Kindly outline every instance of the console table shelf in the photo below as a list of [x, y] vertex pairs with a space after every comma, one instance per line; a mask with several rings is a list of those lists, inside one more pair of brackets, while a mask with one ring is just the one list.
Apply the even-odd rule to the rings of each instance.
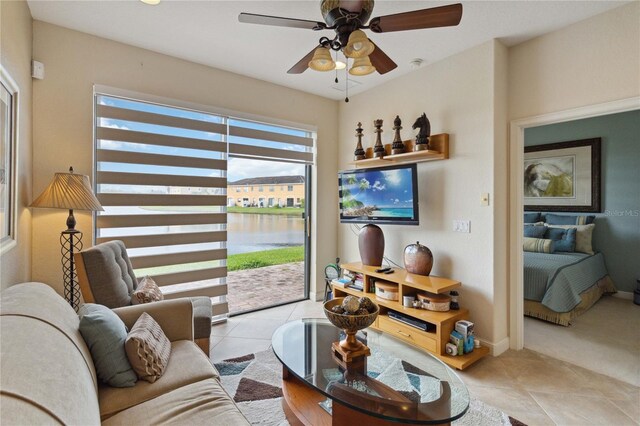
[[[374, 272], [379, 267], [365, 266], [358, 262], [340, 265], [344, 270], [363, 274], [364, 287], [363, 291], [332, 285], [335, 297], [342, 297], [349, 294], [359, 297], [370, 296], [380, 308], [379, 316], [371, 327], [379, 331], [386, 333], [415, 346], [419, 347], [432, 353], [448, 365], [461, 370], [467, 367], [488, 354], [490, 350], [486, 347], [475, 348], [471, 353], [460, 356], [450, 356], [445, 353], [445, 346], [449, 339], [449, 335], [454, 329], [456, 321], [469, 318], [469, 311], [463, 308], [444, 312], [440, 312], [404, 307], [401, 302], [388, 300], [376, 297], [370, 286], [372, 278], [398, 284], [399, 301], [404, 296], [415, 296], [417, 292], [424, 291], [432, 293], [444, 293], [461, 286], [460, 282], [444, 278], [431, 276], [429, 277], [412, 274], [401, 268], [394, 268], [394, 273], [386, 274]], [[390, 319], [388, 314], [390, 310], [424, 321], [432, 325], [433, 330], [423, 331], [418, 329]]]
[[377, 167], [405, 163], [415, 163], [429, 161], [449, 159], [449, 135], [445, 133], [430, 136], [429, 141], [430, 150], [413, 151], [414, 141], [411, 140], [403, 141], [407, 152], [399, 154], [391, 154], [392, 150], [392, 144], [384, 144], [385, 154], [382, 158], [375, 158], [373, 155], [373, 147], [366, 148], [365, 159], [351, 162], [348, 164], [361, 168]]

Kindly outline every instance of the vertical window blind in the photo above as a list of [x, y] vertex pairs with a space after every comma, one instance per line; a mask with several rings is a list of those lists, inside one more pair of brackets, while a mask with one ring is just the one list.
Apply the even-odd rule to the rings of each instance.
[[242, 119], [95, 92], [95, 180], [97, 196], [106, 211], [98, 213], [95, 225], [96, 243], [119, 239], [125, 243], [137, 277], [149, 275], [157, 282], [166, 298], [203, 295], [213, 298], [214, 316], [228, 313], [226, 299], [227, 219], [226, 215], [228, 158], [264, 161], [275, 161], [303, 165], [313, 164], [315, 135], [312, 131]]
[[226, 280], [226, 186], [227, 148], [225, 138], [227, 127], [224, 117], [99, 94], [95, 95], [95, 148], [97, 196], [105, 210], [96, 217], [96, 243], [119, 239], [126, 245], [136, 276], [151, 275], [167, 298], [199, 295], [218, 298], [213, 305], [215, 316], [229, 312], [225, 297], [227, 293]]

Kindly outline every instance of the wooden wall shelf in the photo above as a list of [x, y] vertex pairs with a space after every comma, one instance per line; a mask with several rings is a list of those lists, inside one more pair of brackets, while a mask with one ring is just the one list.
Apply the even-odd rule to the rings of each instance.
[[353, 161], [348, 164], [361, 168], [378, 167], [394, 164], [409, 163], [415, 163], [429, 161], [443, 160], [449, 158], [449, 134], [444, 133], [430, 136], [429, 141], [430, 150], [421, 151], [412, 151], [415, 143], [413, 140], [403, 141], [407, 152], [400, 154], [391, 155], [391, 148], [392, 144], [385, 144], [385, 155], [381, 158], [374, 158], [373, 153], [373, 147], [367, 148], [365, 153], [366, 159], [362, 160]]
[[[368, 296], [380, 307], [380, 314], [371, 328], [388, 334], [431, 353], [450, 366], [462, 370], [485, 356], [489, 353], [489, 348], [485, 347], [476, 348], [470, 353], [460, 356], [450, 356], [445, 353], [445, 346], [457, 320], [469, 319], [469, 311], [464, 308], [442, 312], [438, 312], [404, 307], [401, 302], [403, 297], [408, 295], [415, 296], [418, 292], [427, 291], [433, 293], [444, 293], [461, 286], [460, 282], [444, 278], [432, 276], [427, 277], [409, 273], [405, 270], [400, 268], [393, 268], [394, 274], [385, 274], [374, 272], [379, 267], [365, 266], [358, 262], [340, 265], [344, 270], [363, 274], [364, 289], [360, 291], [347, 287], [332, 286], [335, 297], [342, 297], [348, 294], [354, 295], [359, 297]], [[372, 279], [379, 279], [399, 285], [399, 301], [394, 301], [377, 298], [370, 285]], [[427, 322], [435, 326], [435, 331], [423, 331], [392, 320], [388, 316], [389, 309]]]

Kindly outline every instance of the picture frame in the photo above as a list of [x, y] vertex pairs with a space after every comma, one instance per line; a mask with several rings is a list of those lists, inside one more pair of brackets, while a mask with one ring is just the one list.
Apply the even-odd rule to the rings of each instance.
[[601, 138], [586, 139], [525, 147], [524, 164], [524, 211], [573, 212], [601, 212]]
[[17, 213], [17, 157], [19, 90], [18, 86], [4, 67], [0, 65], [0, 254], [4, 254], [17, 245], [17, 227], [16, 223]]

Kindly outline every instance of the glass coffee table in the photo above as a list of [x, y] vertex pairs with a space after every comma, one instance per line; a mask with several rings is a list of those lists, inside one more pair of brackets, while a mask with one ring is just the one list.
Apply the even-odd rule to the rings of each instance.
[[364, 371], [351, 371], [342, 369], [332, 354], [331, 343], [343, 339], [344, 333], [325, 319], [307, 319], [287, 323], [277, 329], [272, 338], [273, 351], [283, 366], [283, 407], [291, 424], [320, 425], [349, 425], [374, 426], [394, 423], [415, 424], [448, 424], [464, 415], [469, 407], [469, 395], [465, 385], [453, 370], [433, 356], [395, 340], [382, 346], [380, 341], [386, 337], [371, 333], [367, 336], [359, 332], [357, 337], [370, 348], [371, 354], [367, 359]]

